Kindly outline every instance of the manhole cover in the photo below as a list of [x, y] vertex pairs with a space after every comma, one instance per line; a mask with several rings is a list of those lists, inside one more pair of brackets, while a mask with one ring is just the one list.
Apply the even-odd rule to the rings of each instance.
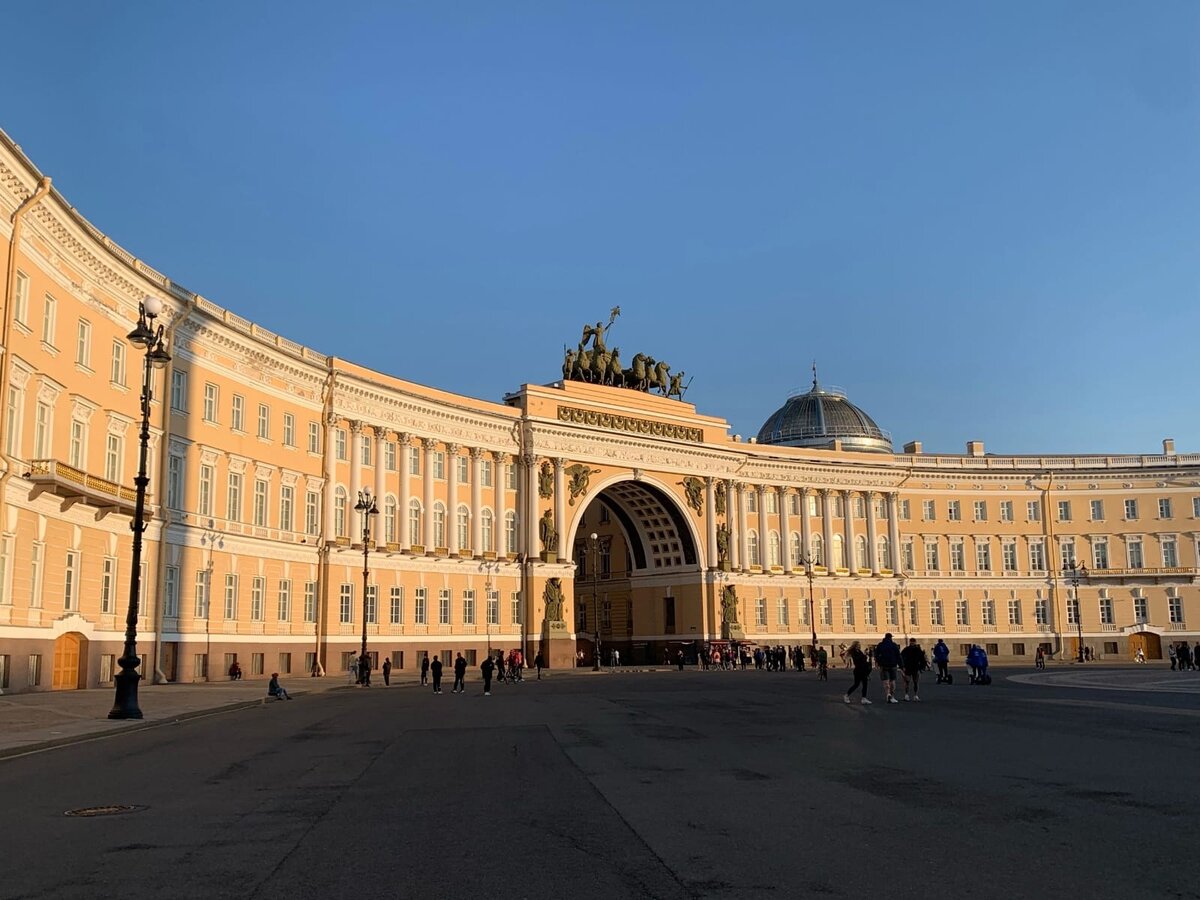
[[64, 815], [71, 817], [92, 817], [117, 815], [145, 810], [147, 807], [139, 805], [109, 805], [102, 806], [79, 808], [66, 811]]

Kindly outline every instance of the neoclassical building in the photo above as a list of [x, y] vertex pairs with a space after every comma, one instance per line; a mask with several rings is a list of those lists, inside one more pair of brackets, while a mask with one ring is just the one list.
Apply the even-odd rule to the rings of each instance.
[[[177, 284], [110, 240], [76, 211], [8, 137], [0, 132], [0, 245], [3, 249], [0, 516], [0, 690], [68, 689], [111, 684], [128, 608], [143, 355], [127, 338], [145, 296], [159, 299], [170, 362], [156, 375], [149, 434], [149, 508], [140, 578], [139, 649], [144, 677], [157, 681], [221, 679], [235, 658], [247, 676], [344, 673], [366, 627], [369, 651], [410, 672], [421, 657], [520, 648], [558, 668], [618, 647], [625, 662], [649, 662], [711, 642], [832, 645], [892, 632], [947, 641], [957, 653], [978, 642], [1000, 659], [1032, 660], [1038, 645], [1071, 658], [1081, 641], [1102, 657], [1128, 658], [1137, 646], [1158, 658], [1168, 641], [1196, 640], [1200, 629], [1200, 455], [1177, 454], [1171, 441], [1147, 455], [993, 456], [972, 440], [963, 455], [927, 455], [915, 441], [896, 453], [887, 434], [841, 392], [816, 383], [770, 415], [756, 438], [741, 440], [722, 419], [695, 410], [665, 367], [639, 353], [625, 368], [605, 347], [605, 325], [589, 326], [554, 385], [527, 384], [496, 402], [455, 395], [370, 370], [297, 344]], [[363, 520], [356, 501], [368, 490], [376, 499], [364, 576]], [[1062, 568], [1073, 561], [1089, 570], [1076, 586]]]

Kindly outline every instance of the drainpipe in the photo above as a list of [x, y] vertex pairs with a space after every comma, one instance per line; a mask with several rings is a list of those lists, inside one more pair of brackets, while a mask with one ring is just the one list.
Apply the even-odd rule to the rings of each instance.
[[[160, 404], [162, 413], [157, 492], [159, 498], [160, 528], [155, 577], [157, 601], [156, 605], [153, 673], [154, 683], [161, 684], [169, 681], [162, 669], [162, 634], [164, 619], [166, 549], [165, 530], [170, 523], [170, 511], [165, 508], [166, 482], [169, 460], [169, 446], [171, 431], [170, 389], [176, 356], [173, 351], [175, 332], [182, 323], [188, 319], [191, 311], [196, 305], [195, 296], [168, 325], [163, 336], [167, 346], [172, 348], [171, 357], [164, 371]], [[180, 663], [177, 651], [176, 658], [177, 671]], [[183, 589], [181, 581], [176, 588]]]
[[[24, 217], [38, 203], [51, 192], [51, 177], [42, 176], [34, 193], [11, 215], [12, 226], [6, 270], [6, 277], [3, 306], [3, 323], [2, 336], [3, 356], [0, 360], [0, 404], [5, 404], [10, 383], [11, 362], [10, 358], [12, 324], [14, 320], [13, 305], [15, 289], [16, 259]], [[13, 471], [15, 461], [7, 454], [7, 439], [0, 440], [0, 457], [3, 461], [3, 467], [0, 473], [0, 524], [4, 521], [4, 509], [6, 505], [6, 488]], [[4, 422], [0, 424], [0, 432], [4, 432], [10, 423]]]

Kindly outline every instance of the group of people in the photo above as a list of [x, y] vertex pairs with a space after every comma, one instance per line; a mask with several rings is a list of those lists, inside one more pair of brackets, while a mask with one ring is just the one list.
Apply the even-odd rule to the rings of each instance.
[[[486, 655], [480, 665], [480, 671], [484, 684], [484, 696], [490, 696], [493, 678], [511, 682], [523, 681], [523, 671], [526, 665], [522, 652], [516, 648], [506, 655], [501, 649], [494, 655]], [[424, 686], [432, 684], [433, 693], [440, 694], [444, 665], [436, 654], [431, 660], [428, 656], [423, 656], [420, 671], [420, 683]], [[451, 693], [465, 693], [465, 680], [468, 664], [462, 653], [457, 653], [453, 665], [454, 681]], [[540, 681], [544, 665], [543, 656], [539, 651], [534, 660], [534, 667]]]
[[1185, 642], [1181, 642], [1177, 645], [1173, 643], [1168, 643], [1168, 657], [1172, 671], [1195, 671], [1200, 665], [1200, 641], [1198, 641], [1193, 649]]
[[[903, 677], [904, 701], [920, 701], [919, 690], [920, 674], [928, 668], [928, 659], [915, 638], [910, 638], [903, 649], [894, 641], [892, 633], [887, 632], [883, 640], [866, 652], [858, 641], [852, 642], [845, 652], [853, 668], [853, 683], [843, 698], [846, 704], [851, 703], [854, 692], [861, 688], [860, 704], [869, 705], [873, 702], [867, 697], [867, 689], [873, 665], [878, 668], [885, 691], [885, 703], [900, 703], [896, 696], [897, 674]], [[940, 661], [941, 648], [945, 647], [944, 642], [940, 640], [935, 650], [935, 659], [939, 666], [939, 681], [949, 655], [949, 649], [945, 648], [945, 655]]]

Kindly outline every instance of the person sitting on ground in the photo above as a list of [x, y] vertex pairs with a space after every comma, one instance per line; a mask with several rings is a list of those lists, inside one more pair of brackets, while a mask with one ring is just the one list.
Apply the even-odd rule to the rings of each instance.
[[268, 688], [268, 696], [274, 697], [277, 700], [288, 700], [292, 699], [287, 691], [280, 685], [278, 673], [272, 673]]

